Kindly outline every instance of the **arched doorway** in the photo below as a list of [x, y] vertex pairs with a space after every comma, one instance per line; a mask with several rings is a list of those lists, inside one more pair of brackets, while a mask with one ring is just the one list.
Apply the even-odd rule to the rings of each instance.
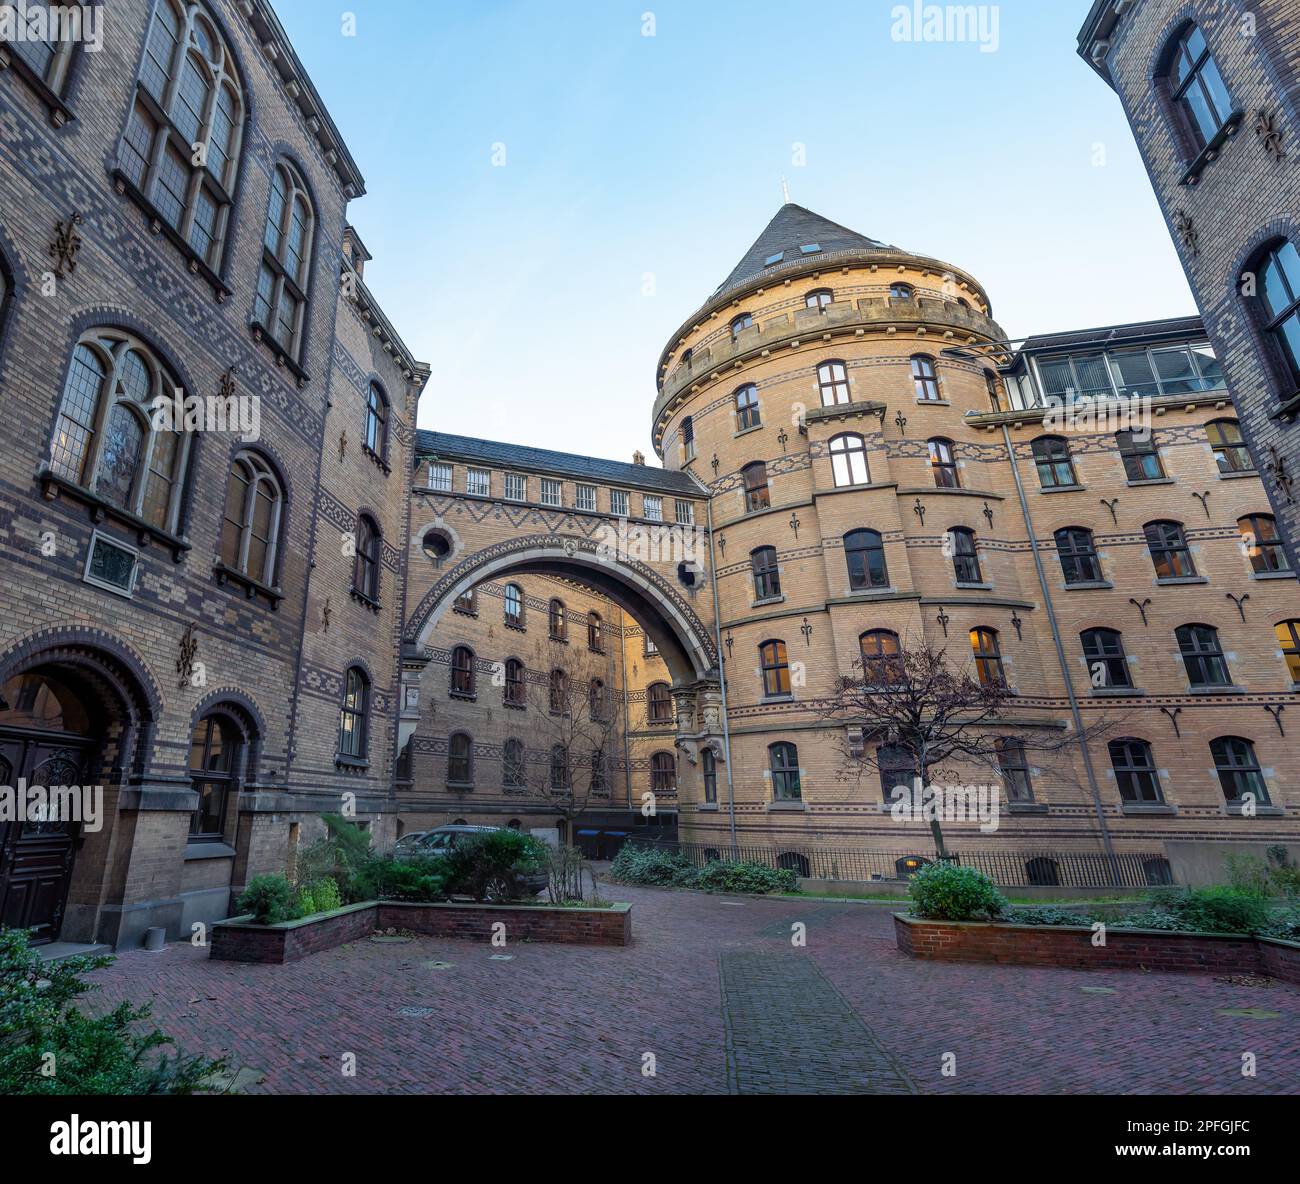
[[[0, 690], [0, 783], [16, 796], [23, 787], [30, 793], [38, 787], [48, 791], [54, 800], [70, 801], [60, 790], [76, 790], [78, 804], [85, 802], [80, 790], [93, 782], [94, 768], [103, 737], [94, 721], [93, 692], [72, 673], [35, 670], [9, 679]], [[58, 936], [68, 895], [81, 819], [79, 813], [62, 808], [45, 817], [16, 817], [0, 821], [0, 926], [32, 929], [34, 942], [50, 942]]]

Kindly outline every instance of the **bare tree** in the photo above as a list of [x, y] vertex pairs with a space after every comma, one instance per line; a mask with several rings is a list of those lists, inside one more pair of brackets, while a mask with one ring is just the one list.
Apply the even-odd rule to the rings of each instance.
[[[1003, 779], [1017, 754], [1034, 755], [1036, 764], [1052, 766], [1052, 756], [1060, 757], [1053, 770], [1067, 780], [1074, 780], [1062, 767], [1065, 753], [1080, 744], [1080, 733], [1066, 728], [1028, 724], [1002, 674], [1000, 659], [974, 658], [959, 666], [950, 659], [946, 649], [935, 649], [924, 639], [914, 643], [884, 644], [855, 663], [856, 674], [839, 678], [834, 694], [819, 705], [821, 717], [845, 727], [846, 769], [860, 776], [864, 770], [898, 778], [900, 784], [918, 779], [923, 787], [934, 784], [940, 776], [974, 764], [984, 766]], [[938, 856], [947, 858], [941, 826], [937, 817], [930, 821]], [[1110, 729], [1107, 721], [1086, 728], [1082, 738], [1085, 743]]]

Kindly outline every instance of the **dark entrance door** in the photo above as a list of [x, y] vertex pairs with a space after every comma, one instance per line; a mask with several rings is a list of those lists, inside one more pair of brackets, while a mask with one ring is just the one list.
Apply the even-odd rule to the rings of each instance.
[[[33, 929], [32, 942], [51, 942], [58, 936], [72, 870], [78, 823], [68, 819], [29, 820], [0, 822], [0, 926]], [[28, 786], [80, 786], [88, 755], [84, 742], [71, 738], [31, 735], [0, 729], [0, 784], [16, 788], [23, 777]]]

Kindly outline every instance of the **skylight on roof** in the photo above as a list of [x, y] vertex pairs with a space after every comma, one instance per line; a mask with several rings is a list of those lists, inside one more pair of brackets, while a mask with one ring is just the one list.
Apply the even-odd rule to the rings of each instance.
[[815, 243], [811, 244], [803, 245], [800, 248], [801, 253], [806, 255], [820, 252], [822, 249], [820, 244]]
[[783, 260], [785, 251], [781, 251], [766, 258], [764, 262], [764, 266], [770, 266], [779, 263]]

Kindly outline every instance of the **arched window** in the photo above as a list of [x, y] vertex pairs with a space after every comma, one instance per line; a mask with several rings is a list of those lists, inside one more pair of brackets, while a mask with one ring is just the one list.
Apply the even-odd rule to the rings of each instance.
[[368, 391], [365, 431], [365, 447], [373, 455], [381, 460], [386, 460], [388, 424], [388, 404], [386, 396], [377, 383], [371, 383]]
[[506, 740], [503, 751], [503, 787], [508, 788], [522, 788], [525, 783], [525, 748], [523, 742], [515, 737]]
[[154, 399], [163, 396], [169, 409], [180, 384], [141, 340], [116, 330], [98, 329], [84, 334], [74, 351], [56, 423], [49, 469], [56, 475], [169, 534], [179, 534], [181, 497], [192, 433], [166, 429], [185, 426], [154, 419]]
[[588, 698], [589, 718], [595, 722], [602, 722], [607, 719], [609, 702], [605, 684], [600, 678], [594, 678], [589, 681]]
[[753, 326], [754, 322], [753, 317], [750, 313], [742, 313], [733, 319], [730, 326], [731, 335], [734, 342], [741, 332]]
[[552, 790], [567, 790], [571, 788], [569, 752], [565, 745], [557, 744], [551, 748], [550, 767], [550, 783]]
[[785, 642], [778, 640], [768, 640], [759, 646], [763, 694], [765, 698], [785, 697], [792, 695], [792, 686]]
[[900, 788], [909, 793], [912, 791], [914, 782], [919, 776], [917, 759], [909, 749], [899, 745], [881, 745], [875, 751], [875, 764], [880, 776], [883, 800], [889, 804], [899, 799], [895, 792]]
[[453, 697], [474, 699], [476, 692], [475, 654], [468, 646], [457, 646], [452, 650], [450, 685], [450, 691]]
[[735, 393], [734, 398], [736, 411], [737, 431], [743, 431], [759, 427], [761, 423], [759, 401], [756, 384], [749, 384], [739, 388]]
[[982, 686], [993, 688], [1005, 688], [1007, 684], [999, 644], [999, 636], [996, 630], [985, 627], [979, 627], [970, 631], [970, 639], [978, 680]]
[[473, 784], [473, 745], [471, 737], [464, 733], [455, 733], [449, 738], [448, 749], [448, 767], [447, 780], [449, 786], [466, 787]]
[[883, 685], [901, 681], [904, 676], [900, 655], [900, 642], [897, 634], [887, 630], [874, 630], [862, 634], [859, 640], [861, 658], [864, 674], [864, 682], [871, 685]]
[[364, 761], [368, 752], [368, 714], [370, 687], [368, 678], [360, 668], [353, 666], [346, 671], [344, 682], [344, 695], [340, 713], [338, 751], [340, 756]]
[[1005, 786], [1008, 802], [1031, 803], [1034, 799], [1030, 770], [1024, 741], [1017, 738], [999, 737], [995, 741], [994, 751], [999, 773]]
[[781, 595], [781, 587], [778, 563], [778, 553], [774, 547], [767, 546], [758, 548], [751, 552], [751, 564], [754, 583], [755, 600], [759, 601], [777, 598]]
[[928, 443], [929, 457], [935, 485], [939, 488], [960, 488], [960, 479], [952, 441], [945, 438], [933, 438]]
[[668, 793], [676, 793], [677, 787], [677, 766], [674, 754], [666, 752], [657, 752], [651, 756], [651, 789], [655, 794]]
[[1124, 430], [1115, 434], [1120, 455], [1129, 481], [1163, 480], [1165, 474], [1158, 450], [1155, 443], [1153, 434], [1149, 429], [1143, 432]]
[[927, 355], [916, 355], [911, 358], [911, 370], [917, 399], [921, 401], [936, 401], [940, 399], [940, 393], [934, 359]]
[[845, 535], [843, 541], [847, 565], [850, 588], [856, 591], [888, 587], [889, 581], [882, 536], [874, 530], [858, 529]]
[[453, 606], [453, 611], [470, 616], [477, 616], [477, 589], [469, 588], [456, 597]]
[[1238, 421], [1230, 419], [1213, 420], [1206, 424], [1206, 433], [1220, 473], [1250, 472], [1254, 470], [1254, 465], [1244, 442]]
[[704, 748], [701, 752], [701, 765], [704, 795], [703, 799], [706, 804], [713, 804], [717, 802], [717, 779], [716, 758], [712, 749]]
[[1061, 884], [1059, 862], [1046, 856], [1037, 856], [1026, 861], [1025, 868], [1027, 883], [1032, 886], [1057, 886]]
[[1084, 657], [1087, 664], [1091, 686], [1098, 689], [1113, 688], [1130, 688], [1133, 683], [1121, 632], [1103, 627], [1085, 631], [1080, 635]]
[[864, 440], [862, 436], [850, 433], [833, 437], [829, 444], [834, 484], [836, 488], [868, 484], [870, 480]]
[[224, 714], [212, 713], [197, 722], [191, 738], [189, 768], [192, 788], [198, 793], [198, 804], [191, 819], [190, 838], [194, 840], [220, 841], [225, 835], [228, 801], [237, 794], [244, 745], [242, 733]]
[[674, 718], [672, 697], [670, 689], [667, 684], [660, 682], [651, 684], [648, 688], [646, 697], [648, 722], [652, 724], [665, 724], [672, 723]]
[[1231, 678], [1217, 630], [1213, 627], [1201, 624], [1189, 624], [1176, 629], [1176, 637], [1190, 683], [1193, 688], [1224, 686], [1231, 685]]
[[1066, 585], [1100, 582], [1103, 577], [1091, 530], [1081, 527], [1068, 527], [1055, 532], [1054, 537]]
[[266, 586], [274, 585], [284, 502], [283, 492], [279, 480], [263, 457], [258, 453], [247, 451], [236, 454], [230, 469], [221, 536], [221, 559], [224, 566]]
[[809, 877], [811, 873], [810, 863], [807, 857], [800, 853], [794, 852], [783, 852], [778, 855], [777, 862], [778, 869], [794, 871], [797, 876], [804, 877]]
[[1226, 800], [1231, 803], [1239, 803], [1249, 795], [1253, 796], [1254, 805], [1269, 805], [1270, 801], [1265, 781], [1252, 742], [1239, 737], [1222, 737], [1212, 741], [1210, 746], [1219, 780]]
[[568, 704], [569, 682], [566, 672], [562, 669], [557, 668], [552, 671], [549, 678], [549, 709], [552, 714], [559, 715], [568, 714]]
[[592, 750], [590, 760], [589, 788], [591, 793], [601, 796], [608, 796], [607, 783], [608, 760], [603, 747], [597, 747]]
[[769, 746], [769, 765], [772, 783], [774, 801], [796, 801], [801, 799], [801, 780], [797, 746], [788, 742], [778, 742]]
[[1143, 861], [1143, 869], [1145, 881], [1148, 886], [1166, 886], [1174, 884], [1171, 863], [1163, 857], [1153, 857]]
[[742, 471], [745, 495], [745, 507], [747, 512], [768, 508], [770, 504], [770, 498], [766, 466], [763, 461], [756, 461], [745, 466]]
[[[71, 35], [61, 36], [64, 31], [55, 15], [36, 15], [36, 9], [51, 10], [50, 0], [27, 0], [25, 5], [14, 5], [15, 12], [11, 19], [16, 26], [14, 38], [7, 40], [6, 46], [14, 56], [15, 60], [27, 68], [39, 83], [57, 96], [63, 96], [74, 51], [78, 43]], [[70, 26], [65, 30], [70, 34], [75, 30]], [[46, 33], [44, 39], [36, 35], [42, 32]]]
[[1300, 383], [1300, 254], [1294, 244], [1285, 240], [1270, 249], [1259, 267], [1258, 298], [1265, 330], [1290, 379], [1290, 388], [1284, 392], [1289, 397]]
[[382, 535], [376, 522], [369, 515], [363, 514], [358, 521], [353, 578], [354, 591], [367, 600], [377, 603], [379, 596], [379, 562], [382, 549]]
[[899, 282], [895, 283], [890, 286], [890, 298], [897, 299], [909, 300], [913, 298], [914, 292], [913, 288], [908, 284]]
[[1300, 684], [1300, 620], [1288, 620], [1277, 624], [1275, 628], [1275, 633], [1291, 679], [1294, 684]]
[[1168, 51], [1167, 79], [1171, 98], [1183, 124], [1183, 130], [1191, 139], [1197, 154], [1208, 147], [1225, 127], [1233, 113], [1233, 104], [1201, 29], [1194, 24], [1187, 27]]
[[1277, 530], [1275, 517], [1267, 514], [1254, 514], [1239, 519], [1238, 524], [1244, 550], [1251, 563], [1253, 571], [1258, 574], [1290, 571], [1289, 563]]
[[1040, 482], [1042, 488], [1057, 488], [1076, 485], [1077, 481], [1068, 443], [1065, 439], [1053, 436], [1045, 436], [1033, 441], [1031, 447]]
[[1196, 576], [1196, 569], [1182, 524], [1171, 521], [1157, 521], [1145, 524], [1144, 531], [1157, 578], [1164, 579], [1192, 578]]
[[851, 403], [851, 393], [845, 363], [841, 361], [827, 361], [817, 367], [817, 376], [822, 405], [828, 406]]
[[511, 658], [506, 661], [505, 668], [505, 680], [503, 696], [503, 701], [507, 706], [518, 707], [526, 707], [526, 694], [525, 671], [524, 663], [516, 658]]
[[978, 584], [983, 582], [975, 536], [972, 530], [962, 527], [955, 527], [951, 531], [954, 571], [957, 583]]
[[263, 242], [263, 254], [255, 298], [255, 319], [264, 332], [294, 361], [300, 361], [308, 306], [307, 288], [314, 235], [315, 219], [312, 203], [300, 173], [291, 164], [281, 161], [273, 170], [271, 191]]
[[1157, 804], [1164, 800], [1150, 743], [1140, 739], [1126, 738], [1110, 742], [1108, 749], [1119, 792], [1125, 802]]
[[244, 115], [244, 100], [232, 53], [202, 5], [175, 0], [157, 0], [137, 81], [135, 101], [119, 151], [120, 170], [133, 187], [209, 268], [216, 270], [220, 264], [236, 181]]
[[590, 651], [597, 653], [604, 653], [604, 647], [602, 619], [598, 613], [591, 611], [587, 617], [587, 644]]
[[549, 635], [552, 640], [563, 641], [567, 639], [567, 630], [566, 611], [563, 602], [556, 597], [549, 602], [548, 615]]
[[805, 308], [822, 311], [834, 302], [834, 295], [832, 289], [818, 289], [805, 294]]
[[508, 627], [524, 630], [524, 596], [522, 590], [518, 585], [512, 583], [506, 585], [503, 596], [504, 604], [505, 623]]

